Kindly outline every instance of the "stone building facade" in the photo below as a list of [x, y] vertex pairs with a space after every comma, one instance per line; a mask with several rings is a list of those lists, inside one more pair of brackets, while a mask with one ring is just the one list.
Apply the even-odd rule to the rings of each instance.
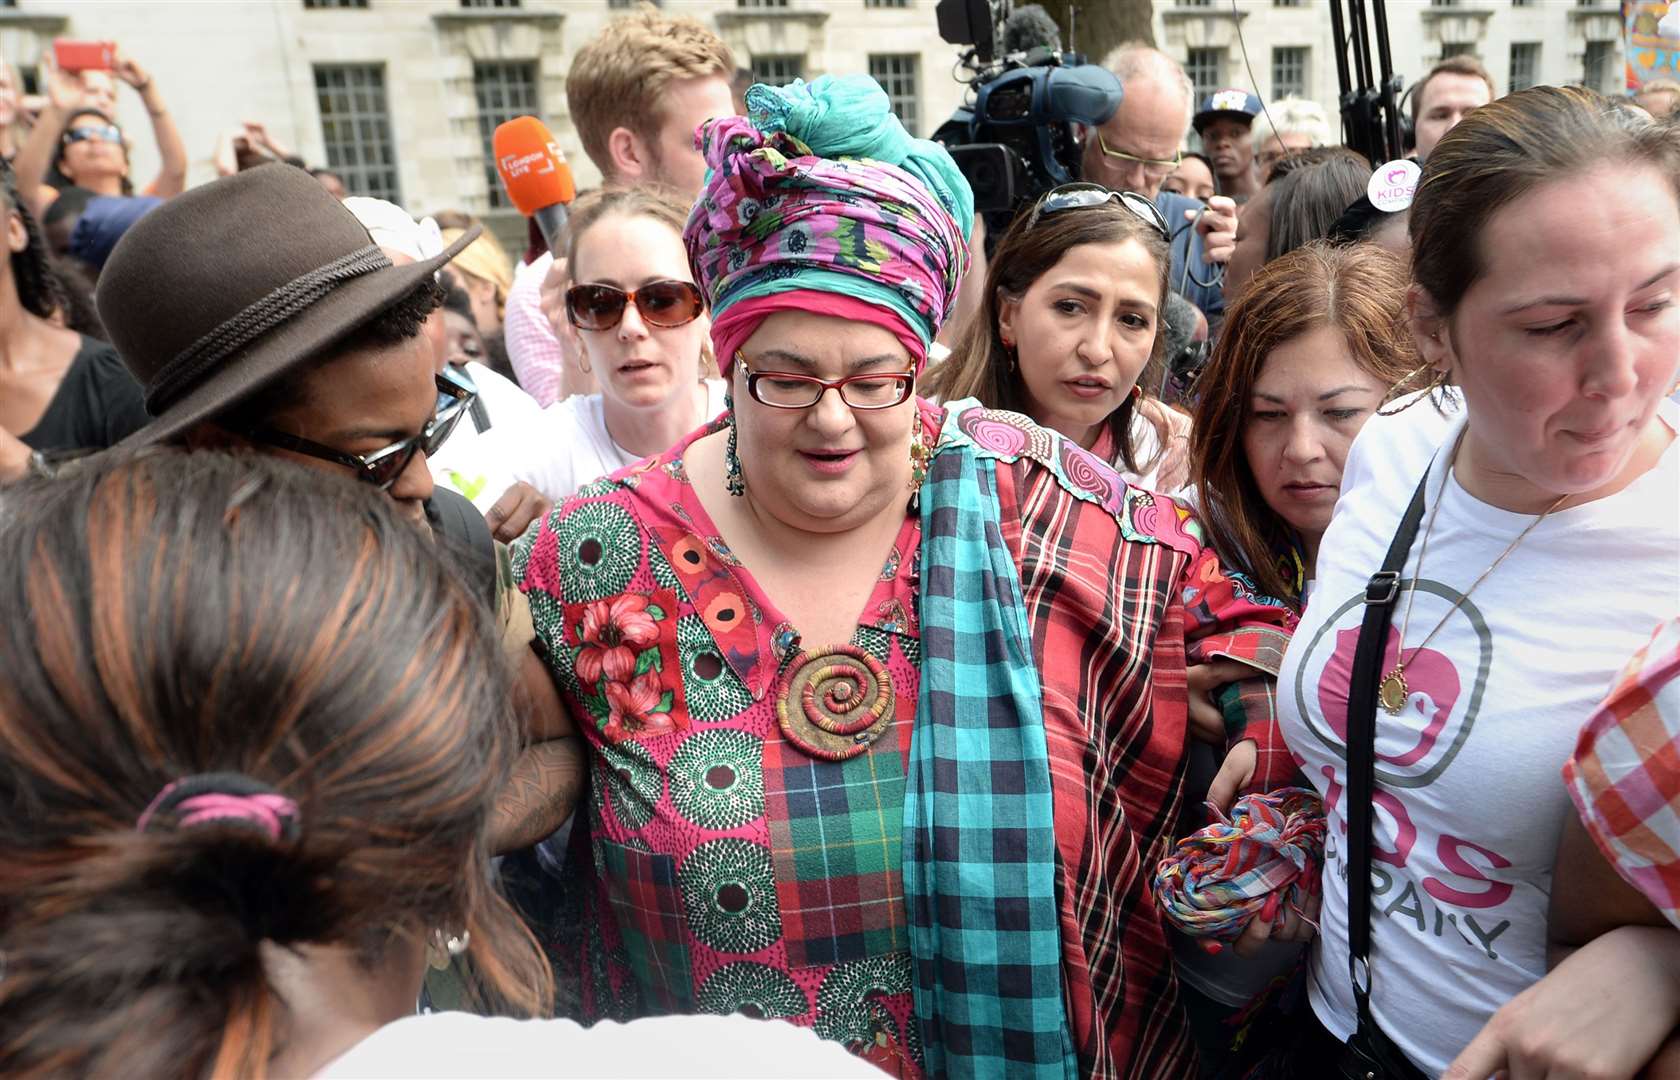
[[[346, 174], [353, 190], [396, 198], [417, 213], [453, 206], [488, 215], [510, 236], [519, 228], [502, 202], [487, 153], [488, 133], [506, 116], [535, 112], [549, 123], [582, 185], [598, 180], [576, 139], [566, 108], [565, 79], [571, 55], [632, 0], [0, 0], [0, 55], [30, 76], [54, 36], [117, 41], [155, 74], [187, 142], [194, 184], [212, 177], [216, 137], [246, 119], [258, 120], [313, 164], [329, 164]], [[698, 17], [731, 44], [741, 65], [767, 81], [842, 72], [870, 72], [884, 83], [912, 130], [925, 137], [957, 107], [965, 90], [955, 76], [958, 50], [938, 39], [933, 0], [662, 0], [666, 11]], [[1464, 49], [1482, 57], [1499, 83], [1592, 81], [1614, 90], [1623, 68], [1616, 0], [1389, 0], [1396, 69], [1413, 79], [1443, 54]], [[1163, 49], [1185, 62], [1200, 86], [1245, 85], [1268, 97], [1292, 89], [1333, 109], [1337, 90], [1328, 12], [1323, 0], [1234, 0], [1186, 0], [1155, 0], [1155, 34]], [[118, 118], [132, 139], [136, 175], [150, 175], [157, 162], [138, 98], [124, 90]]]

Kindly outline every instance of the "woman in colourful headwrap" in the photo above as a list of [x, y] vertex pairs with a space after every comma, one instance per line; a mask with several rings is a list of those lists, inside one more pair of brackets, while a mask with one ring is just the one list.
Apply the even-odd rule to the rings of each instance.
[[593, 797], [569, 869], [592, 880], [580, 951], [583, 1006], [589, 1016], [736, 1011], [811, 1026], [899, 1075], [1152, 1077], [1184, 1075], [1191, 1058], [1167, 947], [1147, 881], [1180, 807], [1186, 737], [1185, 658], [1230, 655], [1257, 669], [1228, 700], [1258, 728], [1270, 723], [1270, 677], [1291, 617], [1225, 578], [1193, 519], [1174, 503], [1127, 486], [1103, 461], [1022, 417], [958, 401], [942, 411], [916, 398], [915, 383], [965, 267], [972, 194], [944, 149], [906, 135], [872, 80], [851, 77], [748, 91], [750, 115], [709, 122], [701, 139], [712, 172], [685, 233], [733, 404], [724, 417], [667, 452], [583, 489], [519, 542], [514, 558], [552, 667], [591, 744]]

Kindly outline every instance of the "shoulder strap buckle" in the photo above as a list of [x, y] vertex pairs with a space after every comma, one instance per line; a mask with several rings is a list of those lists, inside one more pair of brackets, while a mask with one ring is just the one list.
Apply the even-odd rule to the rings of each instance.
[[1396, 598], [1399, 590], [1400, 574], [1398, 570], [1385, 570], [1374, 573], [1369, 580], [1365, 591], [1364, 602], [1368, 605], [1385, 605], [1392, 604]]

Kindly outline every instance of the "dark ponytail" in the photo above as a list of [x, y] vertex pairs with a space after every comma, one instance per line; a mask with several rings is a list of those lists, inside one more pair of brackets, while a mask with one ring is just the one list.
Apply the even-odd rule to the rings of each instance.
[[[0, 656], [0, 799], [0, 1076], [262, 1076], [277, 1050], [278, 1010], [265, 950], [307, 944], [343, 946], [373, 966], [391, 945], [432, 929], [470, 932], [470, 958], [503, 1009], [531, 1016], [547, 1008], [552, 976], [526, 929], [490, 885], [485, 826], [518, 744], [506, 668], [486, 614], [423, 535], [362, 485], [265, 457], [166, 451], [125, 458], [102, 455], [56, 481], [29, 481], [0, 495]], [[271, 792], [293, 807], [284, 829], [251, 828], [247, 821], [197, 817], [169, 801], [170, 785], [214, 774], [206, 790]]]

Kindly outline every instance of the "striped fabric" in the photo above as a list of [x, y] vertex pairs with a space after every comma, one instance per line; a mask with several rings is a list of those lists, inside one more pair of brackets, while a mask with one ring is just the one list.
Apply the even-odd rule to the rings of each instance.
[[[1139, 1078], [1194, 1075], [1194, 1060], [1163, 923], [1149, 891], [1153, 869], [1173, 844], [1184, 793], [1188, 719], [1185, 665], [1217, 654], [1248, 662], [1257, 672], [1234, 696], [1247, 711], [1243, 726], [1265, 746], [1278, 740], [1273, 691], [1275, 667], [1294, 621], [1286, 608], [1229, 587], [1211, 547], [1118, 542], [1122, 526], [1113, 515], [1071, 494], [1038, 462], [1025, 458], [997, 474], [1004, 535], [1016, 558], [1040, 672], [1056, 806], [1064, 963], [1071, 1028], [1084, 1076]], [[1285, 785], [1295, 769], [1285, 753], [1262, 759], [1272, 771], [1256, 774], [1247, 791]], [[1157, 498], [1134, 490], [1134, 501]]]
[[[953, 404], [942, 440], [960, 435], [1013, 464], [996, 467], [1001, 532], [1017, 566], [1040, 680], [1055, 807], [1064, 990], [1081, 1076], [1142, 1080], [1195, 1074], [1195, 1065], [1165, 931], [1150, 890], [1154, 867], [1174, 843], [1185, 779], [1188, 716], [1185, 665], [1220, 655], [1247, 662], [1257, 671], [1236, 696], [1249, 711], [1243, 722], [1248, 737], [1276, 741], [1273, 677], [1295, 619], [1286, 608], [1225, 575], [1189, 513], [1168, 499], [1121, 485], [1110, 468], [1022, 417]], [[1276, 775], [1256, 775], [1249, 790], [1284, 786], [1294, 769], [1285, 758]]]
[[982, 461], [972, 445], [956, 441], [937, 451], [922, 493], [923, 531], [921, 596], [923, 671], [906, 788], [903, 879], [910, 920], [916, 1011], [923, 1035], [926, 1070], [931, 1076], [1072, 1078], [1077, 1072], [1063, 1003], [1055, 878], [1054, 814], [1038, 678], [1015, 566], [1000, 533], [993, 460]]

